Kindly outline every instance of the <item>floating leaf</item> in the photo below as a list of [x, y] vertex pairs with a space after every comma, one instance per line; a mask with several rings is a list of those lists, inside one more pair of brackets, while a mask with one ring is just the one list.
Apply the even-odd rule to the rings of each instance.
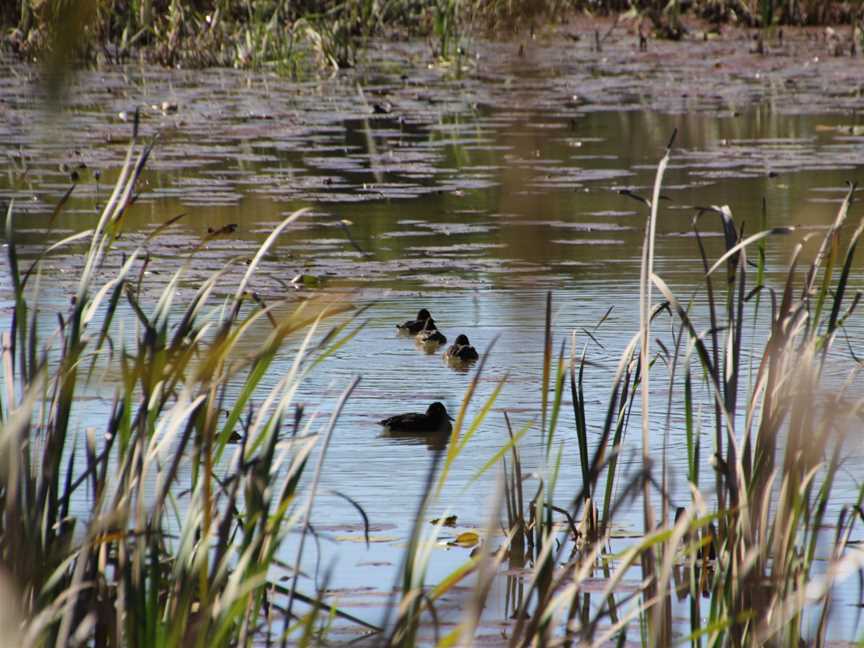
[[296, 288], [311, 288], [320, 286], [322, 282], [320, 278], [313, 275], [305, 274], [298, 274], [291, 280], [291, 284]]
[[480, 537], [478, 533], [474, 531], [467, 531], [462, 533], [461, 533], [452, 541], [447, 545], [452, 546], [457, 546], [467, 548], [471, 548], [480, 543]]

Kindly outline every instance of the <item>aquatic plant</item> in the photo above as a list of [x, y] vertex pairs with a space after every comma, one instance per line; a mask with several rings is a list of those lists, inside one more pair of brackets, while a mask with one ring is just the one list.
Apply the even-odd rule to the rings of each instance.
[[[479, 626], [490, 576], [506, 560], [520, 575], [508, 590], [514, 608], [507, 641], [511, 645], [573, 641], [592, 645], [638, 637], [643, 645], [664, 646], [677, 642], [729, 646], [822, 644], [827, 640], [834, 584], [863, 572], [864, 558], [847, 544], [855, 527], [860, 529], [863, 488], [844, 496], [835, 488], [847, 432], [854, 425], [860, 405], [852, 389], [856, 362], [848, 381], [830, 389], [822, 378], [830, 350], [861, 298], [848, 294], [853, 258], [864, 227], [864, 220], [841, 247], [841, 239], [853, 194], [851, 190], [804, 272], [796, 272], [805, 243], [796, 246], [784, 284], [775, 290], [765, 282], [764, 244], [768, 238], [792, 234], [792, 228], [768, 228], [744, 237], [727, 207], [701, 209], [693, 219], [694, 235], [704, 263], [707, 309], [694, 309], [695, 294], [683, 303], [653, 270], [654, 232], [663, 177], [672, 143], [659, 167], [651, 198], [637, 197], [647, 208], [642, 268], [641, 326], [623, 352], [611, 387], [603, 425], [590, 456], [586, 406], [580, 392], [589, 365], [585, 353], [554, 357], [549, 296], [539, 412], [547, 463], [539, 468], [537, 492], [527, 506], [518, 445], [522, 432], [513, 434], [502, 455], [503, 487], [494, 507], [507, 509], [500, 549], [483, 552], [431, 591], [447, 590], [469, 572], [478, 574], [474, 595], [462, 621], [441, 644], [466, 643]], [[693, 499], [672, 514], [665, 433], [662, 452], [652, 445], [648, 413], [665, 391], [665, 425], [670, 429], [673, 400], [683, 399], [687, 448], [687, 476]], [[569, 374], [583, 479], [580, 491], [556, 505], [556, 479], [562, 468], [559, 435], [562, 394]], [[641, 418], [641, 469], [618, 485], [615, 466], [633, 413]], [[617, 510], [641, 498], [644, 534], [628, 547], [614, 538], [612, 526]], [[403, 601], [411, 599], [410, 635], [392, 634], [391, 643], [410, 643], [416, 635], [425, 583], [413, 573], [403, 584]], [[712, 214], [724, 230], [725, 252], [711, 263], [706, 254], [698, 224]], [[765, 300], [771, 305], [769, 332], [760, 353], [749, 356], [743, 342], [744, 326], [757, 327]], [[671, 350], [654, 342], [651, 323], [661, 316], [677, 322]], [[689, 602], [690, 635], [673, 623], [673, 599]], [[713, 420], [713, 443], [701, 439], [699, 394]], [[606, 478], [604, 513], [599, 520], [593, 504], [603, 474]], [[667, 388], [657, 387], [651, 370], [658, 362], [666, 366]], [[415, 557], [427, 555], [413, 539], [403, 564], [416, 566]], [[709, 456], [715, 469], [713, 483], [700, 478], [699, 467]], [[640, 574], [639, 586], [619, 589], [626, 575], [636, 569]], [[750, 248], [757, 248], [754, 285], [748, 288]], [[592, 593], [591, 580], [597, 574], [606, 581], [600, 593]], [[431, 624], [436, 617], [432, 600], [426, 606]], [[834, 521], [827, 511], [839, 507]], [[655, 289], [663, 301], [654, 303]]]
[[437, 42], [436, 55], [442, 59], [450, 59], [459, 50], [458, 37], [458, 27], [459, 21], [457, 0], [438, 0], [434, 7], [433, 29]]
[[[833, 489], [845, 440], [856, 410], [855, 399], [843, 385], [833, 393], [822, 380], [827, 354], [840, 331], [838, 325], [854, 312], [861, 294], [847, 299], [849, 276], [862, 225], [854, 231], [843, 253], [840, 239], [854, 191], [852, 186], [805, 273], [796, 272], [805, 243], [796, 246], [784, 283], [778, 291], [765, 284], [765, 255], [760, 246], [754, 287], [748, 288], [748, 248], [772, 236], [790, 234], [793, 228], [770, 228], [746, 237], [738, 230], [728, 206], [700, 209], [694, 218], [694, 230], [704, 266], [709, 321], [702, 330], [694, 314], [651, 269], [651, 224], [655, 218], [666, 155], [660, 166], [652, 198], [643, 259], [643, 371], [647, 370], [645, 348], [649, 340], [646, 301], [655, 285], [680, 323], [674, 358], [665, 361], [683, 364], [685, 416], [692, 504], [682, 512], [652, 560], [643, 561], [643, 576], [654, 584], [647, 590], [654, 598], [648, 618], [653, 643], [665, 645], [671, 629], [670, 578], [677, 543], [687, 534], [691, 539], [687, 592], [690, 598], [693, 642], [706, 633], [708, 641], [740, 645], [760, 645], [767, 641], [796, 646], [801, 639], [824, 641], [830, 611], [832, 578], [862, 569], [859, 553], [846, 551], [846, 542], [860, 514], [861, 489], [841, 510], [834, 526], [825, 531], [829, 499], [837, 503]], [[701, 366], [704, 386], [714, 411], [714, 513], [707, 515], [696, 466], [701, 443], [694, 428], [692, 359]], [[752, 367], [747, 367], [742, 339], [747, 320], [755, 328], [763, 292], [771, 297], [770, 332]], [[710, 214], [720, 219], [727, 251], [712, 264], [708, 261], [698, 228], [699, 219]], [[643, 492], [646, 534], [654, 527], [648, 489]], [[701, 619], [700, 591], [711, 598], [708, 624]], [[805, 636], [808, 614], [820, 618], [814, 636]], [[664, 521], [669, 521], [665, 488], [660, 488]], [[715, 276], [725, 269], [724, 291], [714, 287]], [[834, 545], [828, 555], [817, 558], [817, 545]], [[650, 394], [647, 377], [642, 377], [643, 399]], [[643, 434], [643, 461], [652, 464]], [[698, 541], [691, 535], [697, 526], [706, 532]], [[704, 559], [708, 553], [716, 557], [709, 566]], [[643, 400], [643, 426], [648, 402]], [[834, 281], [837, 266], [844, 269]], [[669, 400], [676, 390], [670, 383]]]
[[[14, 205], [10, 205], [6, 220], [9, 264], [16, 303], [7, 330], [3, 332], [3, 391], [0, 410], [0, 555], [4, 586], [18, 602], [18, 645], [237, 645], [265, 635], [279, 637], [294, 627], [301, 636], [315, 632], [314, 617], [324, 611], [372, 627], [329, 606], [298, 583], [298, 568], [327, 448], [345, 401], [358, 382], [347, 385], [328, 421], [307, 418], [293, 396], [305, 375], [359, 331], [350, 316], [323, 332], [324, 321], [351, 309], [346, 301], [296, 303], [286, 308], [252, 306], [248, 290], [257, 268], [274, 241], [301, 213], [294, 213], [275, 228], [227, 297], [217, 297], [217, 287], [236, 260], [206, 279], [184, 305], [178, 301], [185, 274], [196, 258], [194, 250], [161, 288], [155, 301], [145, 297], [147, 254], [142, 246], [126, 256], [114, 249], [152, 144], [138, 151], [134, 136], [123, 169], [95, 228], [54, 243], [24, 270], [15, 245]], [[85, 241], [88, 245], [73, 301], [47, 333], [39, 302], [43, 259], [59, 249]], [[298, 339], [291, 368], [257, 404], [252, 401], [287, 338]], [[110, 391], [110, 412], [98, 419], [81, 411], [94, 392]], [[273, 330], [260, 345], [241, 353], [238, 347], [258, 321], [269, 321]], [[293, 566], [276, 560], [287, 534], [297, 531], [301, 538]], [[123, 312], [138, 320], [133, 339], [121, 337], [116, 322]], [[239, 428], [241, 440], [230, 461], [226, 455]], [[292, 577], [290, 588], [280, 584], [279, 573]], [[311, 470], [314, 476], [301, 490], [301, 478]], [[149, 235], [157, 237], [171, 222]]]

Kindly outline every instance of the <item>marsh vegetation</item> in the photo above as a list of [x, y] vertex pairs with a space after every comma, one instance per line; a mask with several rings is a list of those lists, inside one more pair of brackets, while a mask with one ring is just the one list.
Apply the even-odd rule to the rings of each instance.
[[[469, 413], [493, 345], [486, 349], [467, 386], [448, 444], [434, 447], [410, 534], [383, 617], [370, 622], [327, 602], [331, 566], [314, 579], [304, 572], [304, 554], [317, 535], [312, 520], [333, 435], [340, 433], [340, 414], [364, 376], [342, 385], [326, 416], [309, 416], [296, 396], [300, 383], [360, 332], [366, 313], [352, 309], [350, 295], [266, 304], [248, 290], [260, 261], [302, 214], [294, 212], [271, 232], [230, 293], [220, 289], [221, 270], [199, 284], [192, 298], [178, 304], [177, 292], [200, 250], [192, 250], [155, 293], [146, 290], [152, 266], [143, 247], [126, 254], [114, 249], [152, 147], [132, 140], [127, 160], [94, 228], [48, 244], [32, 261], [22, 262], [16, 249], [14, 205], [7, 212], [7, 255], [15, 302], [3, 339], [2, 532], [4, 587], [19, 603], [6, 626], [23, 645], [220, 645], [323, 642], [339, 623], [353, 626], [371, 644], [470, 643], [480, 629], [492, 583], [506, 567], [514, 580], [512, 619], [501, 627], [501, 641], [512, 645], [638, 641], [648, 645], [790, 645], [827, 640], [836, 584], [861, 572], [863, 556], [849, 541], [861, 525], [863, 491], [838, 493], [834, 484], [861, 413], [854, 369], [839, 383], [824, 376], [861, 299], [848, 287], [863, 224], [847, 228], [855, 187], [851, 187], [830, 228], [803, 237], [793, 252], [784, 282], [767, 283], [764, 249], [775, 236], [799, 236], [792, 227], [757, 228], [748, 234], [727, 207], [700, 209], [693, 218], [693, 238], [705, 274], [693, 294], [676, 294], [655, 270], [655, 235], [665, 171], [674, 152], [671, 140], [649, 195], [627, 194], [641, 203], [645, 223], [639, 286], [639, 322], [623, 349], [602, 403], [586, 402], [583, 389], [593, 363], [587, 349], [553, 336], [553, 294], [547, 295], [542, 373], [536, 377], [537, 418], [514, 430], [505, 412], [509, 436], [476, 473], [501, 473], [481, 530], [458, 534], [453, 546], [476, 547], [453, 572], [433, 584], [427, 580], [428, 561], [448, 518], [427, 522], [455, 464], [490, 416], [507, 376]], [[63, 247], [82, 241], [88, 245], [72, 302], [49, 318], [42, 316], [43, 262]], [[690, 502], [673, 511], [667, 450], [671, 435], [685, 438]], [[76, 426], [76, 411], [94, 388], [112, 390], [110, 416]], [[642, 510], [643, 532], [627, 541], [616, 536], [616, 515], [635, 503]], [[708, 217], [722, 224], [724, 247], [718, 258], [708, 258], [699, 232]], [[540, 436], [545, 459], [530, 476], [524, 473], [519, 449], [529, 435]], [[624, 474], [618, 467], [627, 435], [641, 436], [640, 470]], [[281, 353], [291, 353], [290, 370], [265, 388], [265, 378]], [[458, 597], [463, 614], [442, 624], [437, 605]], [[348, 492], [337, 494], [354, 507], [368, 543], [370, 519]], [[562, 462], [564, 437], [576, 438], [579, 464]], [[663, 412], [662, 453], [658, 451], [649, 408]], [[562, 492], [559, 481], [563, 472], [578, 474], [578, 490]], [[243, 341], [258, 322], [271, 332], [250, 346]], [[810, 261], [801, 260], [805, 242], [819, 242]], [[671, 346], [655, 336], [660, 325], [669, 327]], [[123, 311], [130, 313], [135, 327], [116, 327]], [[677, 600], [686, 611], [684, 622], [672, 614]], [[768, 321], [762, 336], [744, 334]], [[594, 434], [585, 421], [604, 421]], [[160, 237], [170, 220], [147, 237]], [[711, 458], [712, 474], [699, 470]], [[672, 417], [678, 402], [684, 420]]]
[[372, 37], [410, 36], [428, 38], [434, 58], [448, 62], [464, 54], [466, 36], [492, 32], [511, 34], [542, 29], [546, 24], [563, 23], [579, 15], [625, 17], [625, 21], [638, 26], [639, 37], [682, 39], [688, 32], [684, 19], [695, 18], [715, 26], [728, 25], [767, 29], [785, 25], [850, 25], [854, 42], [860, 47], [861, 1], [855, 0], [843, 2], [818, 0], [441, 0], [430, 2], [403, 0], [380, 2], [373, 0], [325, 0], [242, 2], [235, 0], [155, 0], [68, 2], [23, 0], [6, 3], [0, 11], [4, 47], [27, 60], [43, 59], [59, 70], [73, 62], [118, 63], [140, 59], [170, 67], [269, 67], [291, 75], [307, 74], [312, 70], [353, 68]]
[[[447, 24], [470, 4], [441, 5], [440, 37], [404, 48], [415, 64], [393, 59], [393, 44], [369, 50], [377, 66], [303, 84], [262, 72], [210, 70], [207, 76], [130, 65], [80, 75], [60, 110], [34, 110], [39, 72], [24, 65], [5, 75], [1, 148], [8, 161], [0, 186], [5, 215], [0, 288], [0, 597], [0, 644], [49, 646], [362, 645], [586, 645], [799, 646], [859, 638], [862, 521], [860, 241], [864, 225], [851, 181], [862, 164], [858, 72], [838, 57], [819, 60], [827, 44], [771, 35], [764, 48], [790, 60], [784, 66], [740, 43], [744, 56], [712, 41], [658, 46], [634, 60], [635, 42], [609, 37], [599, 58], [590, 31], [555, 48], [478, 42], [479, 62], [460, 77], [427, 55], [460, 56]], [[466, 331], [480, 358], [455, 370], [392, 329], [423, 306], [452, 341]], [[455, 420], [449, 435], [379, 434], [379, 419], [441, 401]]]

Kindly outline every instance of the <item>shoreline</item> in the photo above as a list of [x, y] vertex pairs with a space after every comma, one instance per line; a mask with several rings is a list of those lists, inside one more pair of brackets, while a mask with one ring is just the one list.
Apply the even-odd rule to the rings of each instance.
[[[392, 11], [394, 15], [332, 17], [331, 12], [292, 17], [280, 14], [221, 18], [218, 11], [161, 12], [148, 18], [147, 26], [133, 28], [135, 21], [124, 15], [63, 17], [62, 27], [32, 18], [24, 28], [0, 13], [0, 54], [15, 62], [45, 64], [48, 69], [62, 71], [77, 68], [99, 68], [105, 65], [139, 63], [178, 69], [206, 69], [224, 67], [243, 69], [274, 69], [284, 76], [303, 78], [329, 70], [349, 69], [362, 65], [378, 42], [427, 41], [431, 61], [451, 63], [468, 54], [476, 41], [526, 43], [534, 40], [559, 37], [590, 42], [600, 51], [612, 33], [626, 32], [642, 52], [655, 43], [717, 40], [733, 42], [750, 39], [755, 52], [763, 53], [767, 42], [824, 41], [827, 53], [833, 56], [857, 56], [864, 48], [864, 29], [855, 12], [825, 12], [826, 21], [812, 24], [776, 23], [763, 27], [751, 18], [730, 14], [711, 18], [706, 12], [654, 15], [651, 11], [593, 14], [583, 10], [530, 15], [520, 20], [512, 15], [502, 19], [470, 6], [457, 15], [426, 8], [416, 13]], [[127, 24], [118, 32], [118, 22]]]

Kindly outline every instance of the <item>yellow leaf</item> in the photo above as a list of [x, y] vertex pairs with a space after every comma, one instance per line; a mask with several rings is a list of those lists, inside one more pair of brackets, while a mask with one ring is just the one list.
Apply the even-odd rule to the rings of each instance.
[[480, 537], [478, 533], [474, 531], [468, 531], [461, 533], [449, 544], [452, 546], [458, 546], [466, 548], [470, 548], [476, 546], [480, 541]]

